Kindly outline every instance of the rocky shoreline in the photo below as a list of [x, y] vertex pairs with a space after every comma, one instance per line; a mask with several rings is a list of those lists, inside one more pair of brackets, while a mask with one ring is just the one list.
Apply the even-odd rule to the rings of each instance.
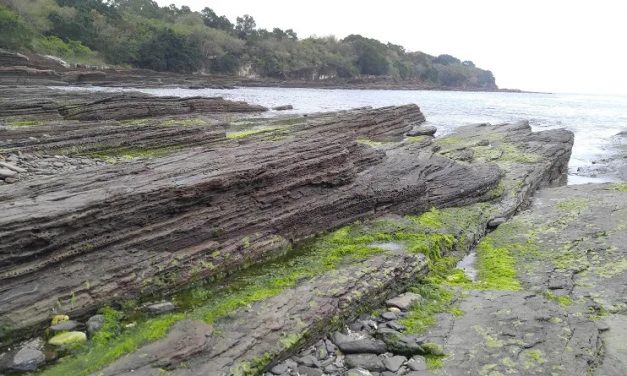
[[[180, 98], [59, 91], [43, 87], [4, 87], [0, 95], [0, 360], [0, 374], [37, 371], [43, 375], [353, 375], [576, 374], [623, 375], [626, 369], [623, 351], [626, 277], [624, 240], [627, 189], [623, 183], [563, 187], [574, 136], [567, 130], [532, 132], [528, 123], [467, 125], [444, 137], [435, 137], [418, 106], [410, 105], [296, 116], [264, 117], [265, 107], [215, 98]], [[475, 255], [475, 280], [455, 266], [470, 253]]]
[[465, 91], [523, 92], [516, 89], [492, 89], [457, 86], [436, 86], [418, 81], [408, 81], [396, 80], [389, 77], [367, 77], [347, 79], [338, 78], [322, 80], [287, 80], [258, 77], [245, 77], [222, 75], [187, 74], [166, 72], [159, 72], [141, 69], [120, 69], [105, 67], [65, 67], [55, 60], [36, 55], [29, 56], [0, 49], [0, 85], [39, 85], [58, 86], [73, 85], [78, 86], [85, 85], [92, 86], [150, 88], [179, 87], [194, 89], [212, 88], [217, 89], [231, 89], [237, 87], [271, 87], [294, 88], [346, 89], [365, 90], [432, 90]]

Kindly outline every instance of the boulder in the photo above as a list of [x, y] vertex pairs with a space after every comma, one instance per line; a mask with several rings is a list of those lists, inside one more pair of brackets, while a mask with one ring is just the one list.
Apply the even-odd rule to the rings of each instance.
[[44, 364], [46, 359], [44, 354], [41, 350], [32, 348], [24, 347], [15, 354], [13, 358], [13, 362], [10, 368], [16, 370], [29, 372], [36, 371], [40, 366]]

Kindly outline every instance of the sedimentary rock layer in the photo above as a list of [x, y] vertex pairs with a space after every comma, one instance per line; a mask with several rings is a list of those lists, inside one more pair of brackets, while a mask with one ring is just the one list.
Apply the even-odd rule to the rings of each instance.
[[212, 276], [262, 259], [281, 250], [287, 240], [297, 240], [362, 217], [391, 210], [421, 211], [435, 205], [471, 202], [480, 199], [498, 183], [500, 172], [496, 166], [467, 166], [409, 145], [387, 154], [356, 142], [357, 137], [388, 137], [392, 128], [400, 136], [423, 118], [416, 105], [348, 113], [307, 126], [285, 139], [274, 141], [225, 142], [224, 147], [200, 148], [153, 160], [124, 163], [106, 168], [88, 169], [31, 182], [20, 182], [2, 189], [2, 245], [0, 261], [2, 316], [16, 330], [44, 324], [52, 312], [62, 310], [75, 315], [84, 314], [117, 297], [149, 291], [157, 286], [174, 287], [185, 284], [191, 279]]
[[[116, 375], [136, 373], [150, 375], [162, 367], [172, 374], [199, 375], [212, 371], [217, 375], [228, 375], [269, 369], [293, 351], [320, 338], [326, 331], [319, 329], [319, 323], [337, 322], [347, 318], [344, 312], [341, 296], [334, 293], [348, 289], [360, 291], [361, 284], [355, 284], [352, 278], [338, 278], [331, 275], [359, 275], [350, 264], [340, 271], [335, 271], [313, 281], [305, 281], [295, 289], [289, 289], [274, 297], [231, 313], [228, 317], [215, 323], [215, 328], [221, 335], [212, 335], [198, 347], [195, 338], [187, 340], [180, 338], [187, 324], [180, 324], [184, 328], [174, 327], [164, 339], [141, 348], [104, 369], [104, 374]], [[468, 144], [456, 143], [459, 149], [467, 148], [472, 155], [476, 141], [473, 137], [488, 141], [496, 157], [491, 159], [502, 166], [501, 188], [494, 193], [496, 200], [460, 208], [451, 209], [453, 214], [442, 214], [452, 222], [442, 223], [431, 220], [426, 228], [420, 220], [411, 220], [397, 216], [388, 216], [376, 221], [351, 227], [357, 239], [361, 235], [387, 239], [387, 243], [371, 243], [372, 246], [388, 247], [393, 250], [385, 254], [385, 258], [397, 260], [399, 255], [405, 254], [405, 260], [411, 260], [414, 254], [398, 234], [412, 234], [424, 240], [424, 246], [439, 248], [431, 251], [445, 255], [466, 253], [483, 234], [490, 219], [494, 217], [507, 217], [527, 201], [539, 185], [560, 184], [557, 178], [567, 162], [573, 135], [567, 132], [550, 133], [541, 137], [543, 146], [536, 144], [537, 135], [532, 133], [526, 123], [498, 126], [472, 126], [461, 130], [459, 134], [468, 134]], [[345, 358], [334, 349], [311, 355], [310, 351], [300, 355], [298, 364], [290, 360], [278, 365], [277, 369], [287, 369], [290, 362], [303, 374], [334, 370], [331, 374], [351, 368], [350, 364], [368, 365], [372, 371], [385, 370], [382, 361], [391, 357], [375, 355], [383, 352], [392, 353], [399, 351], [399, 347], [391, 342], [390, 335], [414, 341], [414, 345], [407, 344], [400, 354], [423, 354], [434, 350], [429, 346], [440, 342], [440, 338], [421, 339], [421, 343], [433, 342], [423, 348], [415, 343], [418, 336], [406, 336], [382, 324], [377, 331], [376, 318], [360, 322], [368, 329], [354, 333], [356, 341], [351, 348], [341, 352], [358, 352]], [[395, 277], [397, 288], [402, 281], [415, 279], [416, 271], [406, 269]], [[357, 294], [358, 304], [377, 304], [383, 298]], [[294, 305], [315, 316], [318, 321], [302, 318], [300, 314], [293, 312]], [[383, 147], [388, 155], [407, 151], [394, 144]], [[329, 299], [326, 310], [317, 310], [314, 302], [320, 299]], [[321, 279], [334, 288], [311, 288], [312, 283], [318, 284]], [[516, 136], [516, 144], [504, 141], [504, 135]], [[365, 291], [379, 291], [376, 283], [369, 283]], [[470, 163], [483, 164], [479, 151]], [[453, 136], [440, 140], [443, 146], [449, 144]], [[316, 348], [330, 349], [327, 340]], [[447, 236], [448, 242], [437, 243], [440, 236]], [[415, 143], [424, 145], [429, 145], [430, 138]], [[517, 159], [512, 157], [512, 148], [517, 148]], [[384, 338], [387, 342], [373, 339], [373, 335]], [[185, 354], [172, 360], [184, 348]], [[400, 328], [399, 322], [387, 324]], [[389, 288], [389, 294], [399, 289]], [[378, 275], [386, 270], [380, 267]], [[269, 321], [280, 323], [273, 326]], [[324, 295], [331, 290], [331, 296]]]
[[0, 119], [4, 118], [5, 122], [13, 120], [26, 118], [39, 120], [43, 119], [90, 120], [115, 120], [132, 119], [168, 115], [178, 115], [194, 113], [219, 113], [228, 112], [249, 113], [266, 111], [266, 107], [239, 102], [225, 100], [219, 97], [212, 98], [202, 97], [185, 98], [171, 97], [159, 97], [138, 93], [121, 94], [91, 93], [75, 93], [71, 92], [59, 93], [39, 89], [39, 90], [26, 90], [32, 94], [42, 93], [43, 97], [23, 99], [19, 96], [25, 90], [9, 90], [0, 97]]
[[[122, 126], [115, 122], [62, 122], [67, 132], [48, 125], [17, 131], [11, 126], [14, 138], [7, 145], [15, 151], [49, 152], [81, 145], [84, 138], [88, 146], [109, 142], [112, 148], [145, 142], [146, 146], [161, 146], [167, 138], [178, 144], [194, 143], [199, 146], [160, 158], [85, 169], [43, 179], [18, 182], [9, 187], [0, 185], [0, 304], [0, 315], [6, 340], [43, 326], [56, 311], [78, 318], [120, 297], [175, 290], [196, 279], [212, 278], [280, 254], [288, 244], [361, 218], [378, 216], [389, 213], [421, 213], [432, 207], [460, 206], [503, 196], [509, 201], [497, 215], [509, 216], [536, 187], [561, 181], [572, 145], [572, 133], [563, 131], [533, 133], [527, 123], [496, 126], [474, 125], [434, 145], [432, 136], [402, 140], [403, 135], [425, 120], [417, 106], [413, 105], [321, 115], [272, 132], [251, 133], [250, 137], [225, 137], [223, 127], [214, 123], [198, 127]], [[295, 329], [313, 333], [316, 326], [347, 314], [338, 296], [311, 295], [312, 286], [324, 286], [327, 280], [313, 279], [260, 305], [268, 315], [280, 306], [286, 309], [275, 317], [283, 321], [292, 314], [303, 319], [305, 326], [282, 326], [291, 334]], [[346, 267], [358, 277], [365, 266], [378, 283], [367, 287], [344, 279], [336, 286], [357, 297], [381, 292], [379, 284], [390, 284], [389, 274], [377, 274], [390, 268], [377, 262], [399, 263], [390, 266], [397, 280], [407, 279], [417, 272], [416, 256], [393, 257], [368, 259], [374, 263]], [[209, 338], [185, 357], [226, 371], [236, 362], [252, 360], [262, 348], [279, 358], [291, 347], [275, 348], [273, 333], [260, 333], [252, 346], [231, 344], [230, 361], [199, 349], [217, 338]], [[61, 117], [91, 118], [101, 110], [109, 118], [117, 118], [124, 104], [117, 99], [86, 102], [71, 96], [72, 104], [46, 107]], [[262, 329], [257, 317], [238, 311], [235, 321], [215, 323], [233, 331], [246, 323]], [[319, 322], [305, 309], [280, 302], [294, 299], [293, 293], [306, 302], [320, 300]], [[133, 116], [148, 116], [165, 112], [148, 109]], [[127, 366], [116, 364], [110, 372], [123, 372]], [[62, 109], [82, 108], [71, 114]]]

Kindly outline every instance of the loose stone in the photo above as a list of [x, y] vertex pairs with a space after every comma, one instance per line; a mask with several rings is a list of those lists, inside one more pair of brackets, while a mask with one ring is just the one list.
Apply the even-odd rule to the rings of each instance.
[[383, 359], [383, 363], [387, 370], [395, 372], [399, 370], [399, 369], [407, 360], [407, 358], [403, 356], [393, 356], [391, 357], [385, 358]]
[[13, 358], [13, 363], [10, 368], [20, 371], [33, 371], [37, 370], [39, 366], [45, 363], [45, 356], [43, 352], [37, 349], [25, 347], [18, 351]]
[[101, 329], [104, 323], [104, 316], [100, 314], [96, 314], [98, 315], [91, 316], [88, 320], [86, 324], [87, 328], [87, 331], [90, 336]]
[[386, 369], [381, 359], [377, 355], [371, 354], [350, 354], [346, 355], [345, 362], [348, 367], [355, 368], [360, 368], [371, 371], [383, 371]]
[[385, 302], [389, 306], [396, 307], [401, 310], [407, 310], [415, 303], [421, 300], [423, 298], [419, 295], [411, 292], [407, 292]]

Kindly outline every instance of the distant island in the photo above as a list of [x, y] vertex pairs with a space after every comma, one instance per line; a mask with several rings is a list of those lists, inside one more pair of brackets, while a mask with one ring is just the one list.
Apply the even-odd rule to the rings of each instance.
[[0, 48], [24, 53], [53, 56], [80, 67], [144, 69], [181, 74], [198, 74], [238, 77], [237, 84], [252, 85], [354, 87], [441, 89], [498, 91], [492, 71], [479, 68], [471, 61], [463, 61], [450, 55], [432, 56], [422, 52], [408, 52], [401, 46], [357, 35], [350, 35], [340, 40], [332, 36], [300, 39], [294, 31], [277, 28], [270, 30], [257, 28], [254, 18], [249, 15], [239, 16], [234, 24], [226, 16], [219, 16], [208, 7], [197, 13], [186, 6], [178, 7], [174, 5], [163, 7], [150, 0], [0, 0]]

